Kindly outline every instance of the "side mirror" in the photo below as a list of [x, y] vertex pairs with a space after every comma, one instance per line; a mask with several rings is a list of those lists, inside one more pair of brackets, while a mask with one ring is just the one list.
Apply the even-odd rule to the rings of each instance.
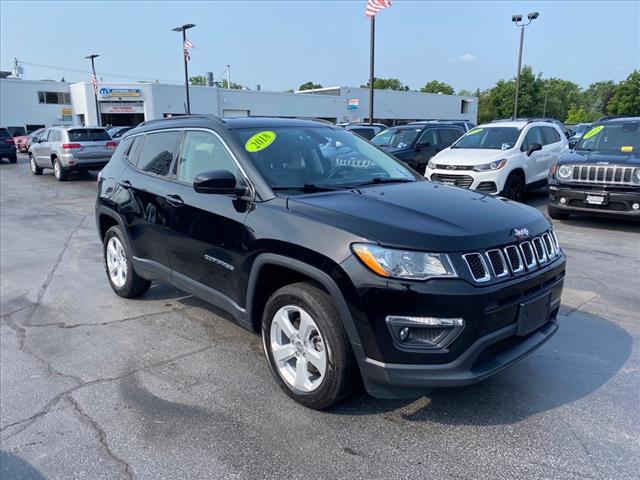
[[542, 145], [538, 143], [531, 143], [528, 148], [527, 151], [527, 156], [528, 156], [532, 155], [535, 151], [539, 151], [542, 149]]
[[575, 145], [576, 147], [577, 141], [578, 140], [573, 140], [569, 141], [569, 145], [568, 143], [570, 149], [574, 149]]
[[246, 194], [248, 189], [243, 186], [238, 186], [236, 177], [232, 172], [224, 170], [218, 170], [214, 171], [209, 171], [198, 174], [195, 178], [193, 184], [194, 190], [199, 193], [208, 194], [231, 195], [236, 195], [241, 196]]

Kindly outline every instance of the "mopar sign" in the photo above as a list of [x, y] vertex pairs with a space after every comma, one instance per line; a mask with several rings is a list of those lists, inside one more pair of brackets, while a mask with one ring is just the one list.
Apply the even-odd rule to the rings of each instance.
[[102, 97], [140, 97], [141, 93], [140, 89], [118, 88], [108, 88], [104, 87], [99, 89], [99, 95]]

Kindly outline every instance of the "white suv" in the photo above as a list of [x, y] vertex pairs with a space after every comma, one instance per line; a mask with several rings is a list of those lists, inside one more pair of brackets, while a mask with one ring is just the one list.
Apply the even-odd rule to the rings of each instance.
[[511, 199], [520, 200], [525, 190], [545, 186], [550, 169], [562, 154], [568, 151], [568, 140], [560, 127], [552, 121], [503, 121], [481, 125], [469, 131], [456, 142], [433, 157], [429, 162], [424, 177], [436, 182], [473, 189], [494, 194], [500, 194]]

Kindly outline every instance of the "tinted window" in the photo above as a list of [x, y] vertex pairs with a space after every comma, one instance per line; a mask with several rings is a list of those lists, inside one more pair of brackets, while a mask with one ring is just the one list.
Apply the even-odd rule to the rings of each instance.
[[537, 143], [544, 146], [544, 142], [542, 134], [542, 127], [532, 127], [527, 133], [522, 144], [521, 149], [522, 151], [526, 151], [532, 143]]
[[461, 136], [463, 132], [458, 130], [450, 129], [442, 129], [438, 131], [440, 139], [440, 144], [442, 145], [449, 146]]
[[237, 167], [233, 159], [221, 141], [214, 135], [210, 133], [198, 131], [188, 131], [185, 135], [180, 151], [179, 157], [176, 168], [176, 172], [177, 178], [188, 183], [193, 183], [194, 178], [199, 174], [209, 171], [220, 170], [225, 170], [230, 171], [238, 177]]
[[355, 128], [349, 128], [350, 131], [359, 135], [364, 138], [368, 139], [369, 140], [373, 138], [376, 134], [375, 135], [375, 130], [372, 128], [363, 128], [357, 127]]
[[412, 128], [391, 128], [376, 135], [372, 140], [373, 143], [379, 146], [391, 146], [397, 148], [405, 148], [412, 145], [422, 130], [421, 128], [410, 127]]
[[73, 130], [69, 130], [68, 133], [69, 141], [75, 142], [96, 141], [106, 141], [111, 140], [111, 138], [106, 130], [102, 129], [75, 129]]
[[0, 138], [11, 138], [11, 134], [10, 133], [7, 129], [3, 128], [0, 128]]
[[422, 145], [435, 146], [438, 142], [436, 135], [436, 129], [428, 129], [423, 132], [418, 141], [417, 144]]
[[543, 145], [553, 144], [561, 140], [561, 138], [557, 131], [553, 127], [549, 127], [545, 126], [546, 127], [542, 127], [542, 133], [544, 142]]
[[137, 162], [137, 167], [142, 171], [164, 176], [168, 174], [170, 169], [179, 132], [175, 131], [165, 132], [147, 134], [143, 144], [142, 149]]
[[127, 138], [122, 141], [118, 146], [114, 153], [113, 152], [112, 160], [114, 159], [118, 160], [125, 159], [129, 159], [127, 157], [133, 142], [133, 138]]

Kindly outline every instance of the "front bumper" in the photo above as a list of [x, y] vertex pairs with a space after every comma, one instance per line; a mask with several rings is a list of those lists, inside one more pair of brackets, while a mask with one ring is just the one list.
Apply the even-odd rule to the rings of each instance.
[[[636, 188], [631, 187], [623, 189], [614, 189], [606, 187], [588, 186], [579, 186], [549, 185], [549, 204], [555, 209], [565, 212], [582, 212], [591, 214], [606, 215], [616, 215], [630, 217], [640, 218], [640, 209], [636, 210], [632, 209], [634, 204], [640, 204], [640, 187]], [[605, 201], [602, 205], [591, 204], [587, 202], [587, 195], [599, 196], [600, 195], [604, 197]], [[564, 202], [560, 201], [564, 198]]]
[[481, 172], [477, 172], [473, 170], [457, 170], [435, 169], [426, 168], [425, 177], [430, 180], [448, 185], [471, 189], [493, 194], [499, 194], [503, 189], [506, 178], [503, 174], [502, 170], [497, 170]]

